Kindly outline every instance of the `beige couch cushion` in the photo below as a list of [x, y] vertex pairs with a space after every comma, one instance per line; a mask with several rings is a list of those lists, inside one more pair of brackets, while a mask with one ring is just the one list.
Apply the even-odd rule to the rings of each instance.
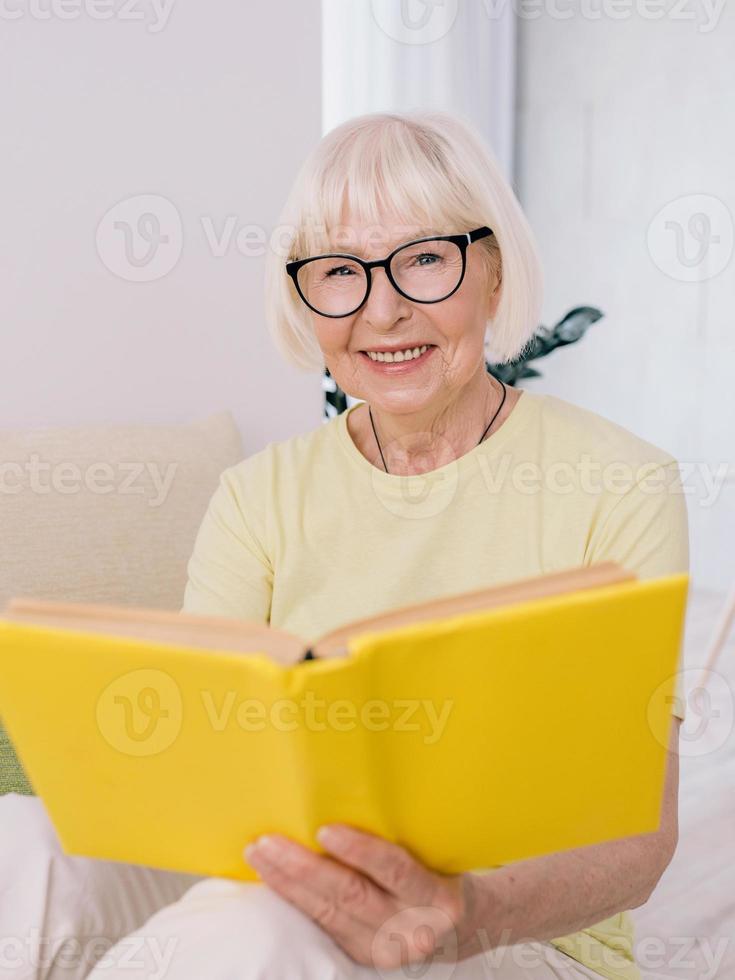
[[166, 425], [103, 425], [24, 431], [0, 430], [0, 605], [13, 595], [85, 602], [105, 602], [173, 609], [180, 609], [186, 583], [186, 567], [199, 525], [222, 471], [243, 458], [241, 437], [230, 414], [224, 411], [194, 424]]

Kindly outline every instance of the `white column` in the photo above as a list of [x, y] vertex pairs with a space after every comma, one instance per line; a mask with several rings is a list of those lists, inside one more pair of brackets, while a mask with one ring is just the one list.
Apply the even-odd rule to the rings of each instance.
[[515, 46], [515, 20], [511, 4], [488, 0], [322, 0], [323, 76], [322, 130], [326, 132], [351, 116], [370, 112], [429, 108], [453, 111], [474, 124], [490, 143], [508, 180], [514, 176]]

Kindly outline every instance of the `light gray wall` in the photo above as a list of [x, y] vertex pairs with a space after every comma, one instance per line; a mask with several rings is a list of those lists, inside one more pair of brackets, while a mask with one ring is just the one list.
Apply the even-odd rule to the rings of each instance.
[[[268, 237], [300, 161], [321, 135], [321, 31], [319, 2], [247, 4], [229, 0], [212, 4], [141, 0], [125, 7], [115, 0], [111, 20], [95, 20], [92, 4], [5, 4], [0, 25], [0, 61], [3, 65], [0, 165], [2, 169], [0, 256], [0, 426], [40, 426], [101, 421], [186, 421], [225, 407], [234, 412], [248, 451], [320, 424], [322, 404], [319, 377], [285, 367], [267, 335], [262, 304], [263, 256], [242, 255], [235, 236], [243, 226], [258, 225]], [[125, 225], [135, 232], [140, 215], [153, 215], [140, 225], [144, 235], [125, 256]], [[39, 19], [31, 10], [69, 10], [71, 19]], [[132, 197], [135, 202], [99, 224], [111, 207]], [[167, 236], [150, 262], [148, 237]], [[233, 231], [229, 245], [216, 245], [225, 229]]]
[[[641, 4], [606, 5], [629, 16], [557, 19], [547, 14], [519, 19], [518, 184], [521, 200], [540, 241], [547, 281], [544, 321], [554, 322], [570, 307], [585, 303], [599, 306], [607, 315], [578, 346], [557, 352], [541, 367], [545, 378], [527, 384], [530, 389], [548, 391], [605, 415], [675, 454], [687, 470], [693, 577], [697, 584], [723, 588], [735, 582], [735, 264], [732, 259], [735, 204], [735, 9], [731, 3], [713, 23], [702, 4], [675, 5], [685, 16], [673, 17], [673, 4], [663, 4], [670, 14], [655, 22], [640, 15]], [[715, 479], [728, 472], [719, 494], [706, 491], [703, 472]], [[583, 9], [579, 4], [556, 4], [556, 9]]]

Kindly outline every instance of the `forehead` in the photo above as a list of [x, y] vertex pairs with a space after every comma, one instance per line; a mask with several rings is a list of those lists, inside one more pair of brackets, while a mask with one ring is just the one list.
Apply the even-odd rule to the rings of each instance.
[[444, 233], [438, 227], [431, 227], [416, 221], [409, 221], [390, 216], [381, 216], [379, 221], [365, 222], [348, 213], [339, 224], [334, 225], [327, 229], [327, 237], [330, 248], [336, 251], [345, 251], [366, 258], [381, 258], [400, 245], [417, 238]]

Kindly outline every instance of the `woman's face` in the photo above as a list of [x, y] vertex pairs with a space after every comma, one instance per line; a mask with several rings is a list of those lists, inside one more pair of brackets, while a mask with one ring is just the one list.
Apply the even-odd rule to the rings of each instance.
[[[500, 289], [488, 289], [486, 265], [483, 261], [479, 242], [467, 247], [465, 275], [459, 288], [448, 299], [431, 304], [410, 301], [398, 293], [389, 282], [384, 269], [372, 269], [372, 286], [367, 301], [356, 313], [342, 318], [324, 317], [312, 312], [315, 333], [329, 372], [343, 391], [379, 409], [393, 413], [410, 413], [434, 405], [439, 409], [453, 399], [478, 371], [485, 372], [484, 342], [487, 320], [494, 315], [500, 295]], [[367, 260], [384, 258], [397, 246], [428, 234], [417, 225], [409, 226], [386, 218], [378, 227], [353, 224], [348, 217], [335, 250], [358, 255]], [[417, 359], [391, 363], [372, 361], [367, 352], [411, 349], [429, 344], [429, 349]], [[454, 233], [452, 229], [437, 234]]]

